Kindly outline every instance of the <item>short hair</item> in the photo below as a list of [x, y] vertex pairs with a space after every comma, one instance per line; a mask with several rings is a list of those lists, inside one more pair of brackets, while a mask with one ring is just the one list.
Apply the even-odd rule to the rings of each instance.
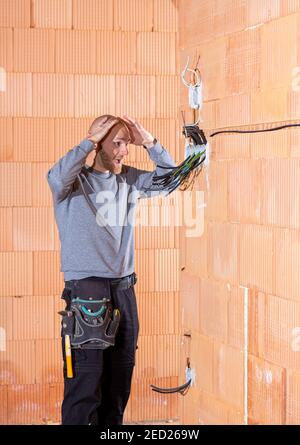
[[[89, 130], [92, 131], [93, 127], [94, 127], [99, 124], [105, 124], [106, 121], [111, 118], [115, 118], [115, 119], [119, 120], [120, 124], [124, 126], [128, 131], [130, 136], [130, 130], [129, 132], [128, 124], [121, 118], [120, 117], [107, 114], [106, 115], [102, 115], [94, 119], [94, 120], [90, 126]], [[102, 139], [105, 139], [106, 135], [105, 137]]]

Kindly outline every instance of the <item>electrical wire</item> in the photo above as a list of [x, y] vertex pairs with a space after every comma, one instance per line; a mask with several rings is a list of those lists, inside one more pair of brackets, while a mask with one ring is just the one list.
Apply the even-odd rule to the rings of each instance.
[[[167, 173], [160, 175], [154, 175], [152, 179], [152, 186], [144, 190], [151, 191], [164, 190], [169, 194], [178, 188], [183, 191], [193, 186], [196, 178], [202, 170], [204, 161], [206, 160], [207, 142], [204, 132], [196, 125], [183, 125], [183, 132], [182, 132], [189, 141], [188, 147], [193, 147], [189, 150], [193, 152], [187, 156], [178, 166], [172, 167], [157, 165], [159, 168], [168, 170]], [[273, 131], [277, 131], [285, 128], [294, 127], [300, 127], [300, 124], [287, 124], [266, 129], [250, 130], [221, 130], [210, 134], [210, 138], [220, 134], [238, 133], [242, 134], [247, 133], [257, 133]]]

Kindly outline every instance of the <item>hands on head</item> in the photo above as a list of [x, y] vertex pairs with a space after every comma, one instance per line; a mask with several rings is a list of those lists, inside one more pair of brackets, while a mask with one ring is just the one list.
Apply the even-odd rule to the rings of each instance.
[[108, 117], [102, 120], [100, 118], [99, 121], [95, 120], [90, 129], [87, 138], [88, 139], [96, 144], [102, 140], [109, 132], [111, 128], [118, 124], [123, 123], [128, 130], [130, 135], [131, 143], [135, 145], [142, 145], [146, 143], [152, 142], [154, 139], [152, 135], [146, 130], [136, 121], [132, 118], [124, 114], [122, 118], [113, 116]]

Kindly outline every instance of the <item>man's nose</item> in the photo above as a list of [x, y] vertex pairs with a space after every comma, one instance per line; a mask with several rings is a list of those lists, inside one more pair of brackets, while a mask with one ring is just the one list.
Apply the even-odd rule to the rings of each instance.
[[127, 144], [124, 143], [120, 145], [120, 151], [119, 149], [121, 155], [127, 156], [129, 151], [128, 152], [128, 148]]

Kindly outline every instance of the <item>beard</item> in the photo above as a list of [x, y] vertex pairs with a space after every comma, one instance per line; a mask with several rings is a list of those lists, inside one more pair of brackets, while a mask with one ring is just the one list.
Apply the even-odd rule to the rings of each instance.
[[112, 173], [116, 175], [121, 173], [122, 169], [122, 163], [118, 164], [109, 156], [104, 152], [101, 150], [100, 152], [99, 150], [98, 156], [100, 157], [103, 167], [108, 170]]

